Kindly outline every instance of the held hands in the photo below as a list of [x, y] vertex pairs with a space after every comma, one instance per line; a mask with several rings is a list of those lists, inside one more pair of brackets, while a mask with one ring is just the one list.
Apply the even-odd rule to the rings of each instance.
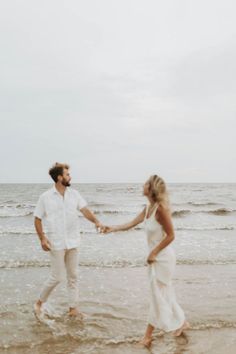
[[105, 234], [117, 231], [117, 229], [113, 226], [106, 226], [105, 229], [104, 233], [107, 233]]
[[97, 230], [101, 233], [104, 234], [106, 234], [116, 231], [114, 227], [107, 226], [103, 226], [103, 228]]
[[154, 251], [151, 251], [147, 259], [147, 263], [150, 264], [154, 263], [156, 260], [157, 252], [153, 250]]
[[103, 234], [106, 233], [108, 232], [106, 231], [110, 228], [109, 227], [104, 225], [98, 221], [98, 222], [95, 223], [96, 228], [98, 232]]
[[51, 249], [51, 244], [47, 237], [46, 236], [43, 236], [42, 240], [41, 238], [41, 245], [43, 250], [46, 251], [50, 251]]
[[110, 233], [116, 231], [115, 227], [109, 226], [104, 225], [99, 222], [98, 221], [95, 225], [97, 230], [98, 230], [99, 233], [104, 234]]

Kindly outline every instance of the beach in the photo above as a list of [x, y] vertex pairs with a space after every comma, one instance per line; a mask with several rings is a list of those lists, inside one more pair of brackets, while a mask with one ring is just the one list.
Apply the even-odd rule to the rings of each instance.
[[[51, 186], [47, 184], [1, 184], [0, 189], [0, 237], [1, 241], [0, 258], [0, 294], [1, 298], [0, 311], [0, 353], [32, 354], [61, 353], [65, 354], [96, 353], [119, 353], [204, 354], [236, 353], [236, 240], [235, 235], [236, 225], [235, 216], [236, 184], [168, 184], [176, 236], [173, 244], [177, 258], [176, 272], [173, 281], [178, 301], [184, 310], [191, 327], [183, 336], [176, 338], [170, 333], [162, 335], [159, 330], [155, 331], [151, 350], [137, 347], [137, 343], [143, 334], [147, 323], [149, 293], [146, 262], [147, 252], [146, 236], [142, 224], [132, 230], [104, 235], [98, 234], [93, 225], [80, 216], [82, 238], [79, 253], [79, 297], [80, 309], [85, 315], [84, 321], [72, 320], [68, 317], [66, 282], [59, 286], [51, 296], [47, 308], [48, 320], [40, 324], [33, 315], [32, 306], [49, 274], [49, 258], [47, 253], [42, 251], [33, 226], [33, 211], [39, 195]], [[76, 184], [72, 187], [77, 189], [88, 202], [90, 208], [104, 224], [112, 225], [127, 222], [144, 208], [146, 201], [142, 194], [142, 184]]]

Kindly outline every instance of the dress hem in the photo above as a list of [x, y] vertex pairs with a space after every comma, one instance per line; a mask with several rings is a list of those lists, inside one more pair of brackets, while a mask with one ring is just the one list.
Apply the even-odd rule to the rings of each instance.
[[177, 330], [183, 326], [186, 320], [186, 318], [184, 318], [183, 323], [179, 326], [176, 328], [170, 329], [166, 329], [159, 327], [153, 323], [150, 322], [152, 321], [148, 321], [148, 325], [149, 324], [155, 328], [156, 329], [161, 330], [167, 333], [172, 332]]

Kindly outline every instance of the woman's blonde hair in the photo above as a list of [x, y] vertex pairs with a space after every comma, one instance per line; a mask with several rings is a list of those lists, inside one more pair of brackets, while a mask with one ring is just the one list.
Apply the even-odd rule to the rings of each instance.
[[165, 182], [164, 181], [162, 178], [156, 175], [153, 175], [148, 178], [150, 196], [154, 202], [156, 202], [164, 207], [168, 209], [170, 209], [169, 198]]

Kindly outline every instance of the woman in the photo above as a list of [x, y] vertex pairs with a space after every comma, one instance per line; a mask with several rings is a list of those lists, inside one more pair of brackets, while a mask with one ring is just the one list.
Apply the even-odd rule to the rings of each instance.
[[152, 175], [143, 186], [143, 193], [147, 198], [149, 203], [139, 215], [132, 221], [126, 224], [118, 226], [107, 227], [106, 232], [124, 231], [130, 229], [144, 221], [146, 230], [149, 253], [147, 260], [148, 266], [148, 272], [150, 287], [150, 305], [147, 328], [144, 336], [140, 343], [146, 347], [150, 347], [152, 339], [152, 334], [155, 327], [166, 332], [174, 331], [175, 336], [179, 336], [183, 331], [189, 327], [188, 321], [186, 323], [184, 312], [178, 304], [176, 300], [174, 290], [171, 283], [176, 262], [175, 254], [171, 244], [174, 239], [174, 233], [165, 182], [158, 175]]

